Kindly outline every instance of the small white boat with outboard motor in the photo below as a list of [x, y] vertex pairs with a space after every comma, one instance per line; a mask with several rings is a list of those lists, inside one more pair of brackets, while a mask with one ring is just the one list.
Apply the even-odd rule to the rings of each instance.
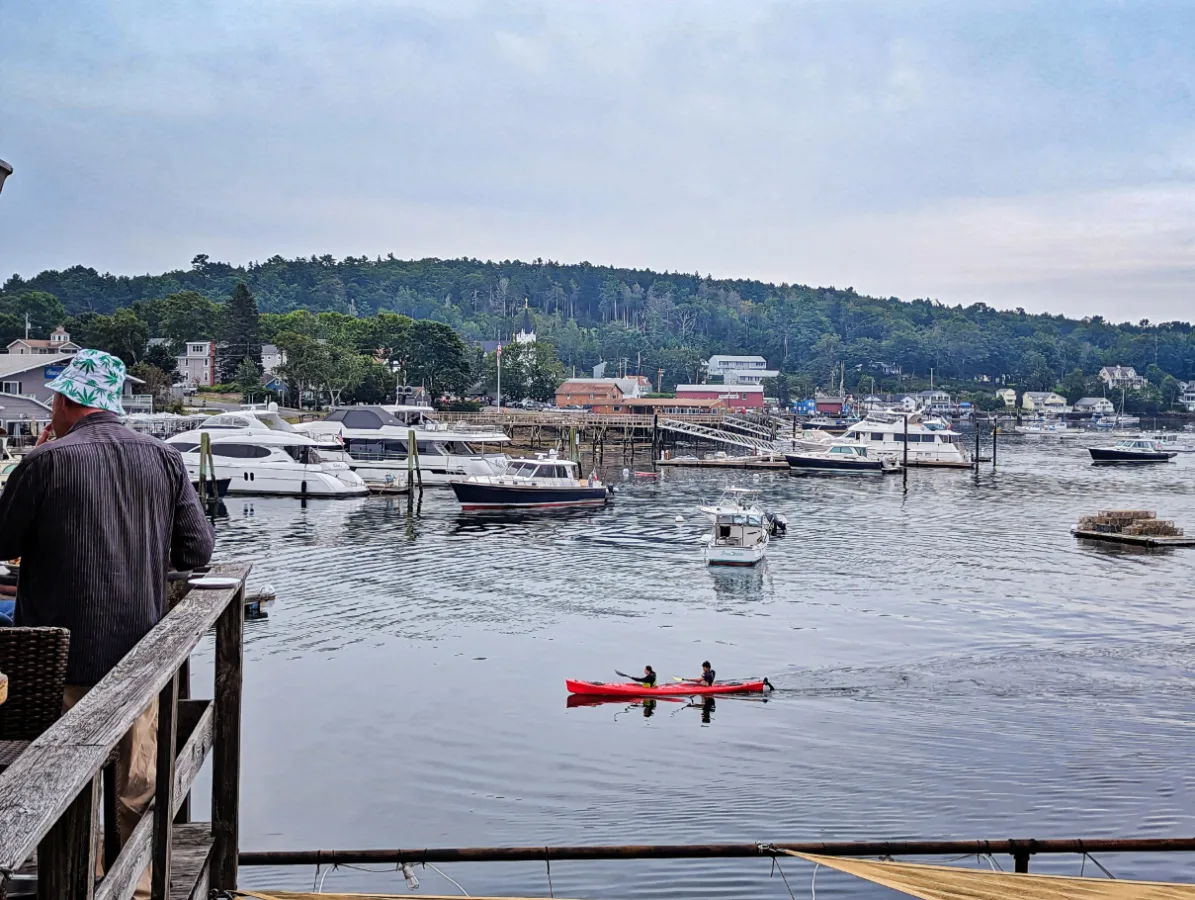
[[787, 520], [783, 515], [770, 512], [762, 507], [762, 491], [754, 488], [726, 487], [717, 501], [712, 504], [705, 504], [698, 507], [699, 511], [710, 521], [715, 521], [720, 514], [759, 509], [763, 514], [766, 527], [770, 535], [784, 535], [787, 530]]

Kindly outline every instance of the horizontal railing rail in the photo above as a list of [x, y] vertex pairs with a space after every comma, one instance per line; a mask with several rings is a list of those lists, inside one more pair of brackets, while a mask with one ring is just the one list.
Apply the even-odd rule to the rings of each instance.
[[[212, 574], [235, 579], [233, 588], [191, 591], [85, 696], [20, 754], [0, 776], [0, 880], [6, 880], [37, 851], [39, 900], [128, 900], [147, 862], [154, 860], [153, 900], [165, 900], [169, 880], [172, 822], [181, 809], [209, 750], [214, 751], [211, 839], [203, 863], [210, 866], [212, 886], [235, 887], [237, 856], [237, 813], [239, 798], [239, 733], [244, 582], [250, 568], [244, 564], [214, 567]], [[109, 764], [112, 751], [156, 697], [158, 701], [158, 775], [153, 804], [122, 848], [115, 835], [114, 781]], [[197, 644], [214, 625], [216, 629], [215, 701], [189, 699], [189, 656]], [[106, 875], [96, 886], [97, 818], [102, 780], [106, 797], [104, 857]]]
[[819, 841], [698, 844], [555, 846], [384, 849], [356, 850], [245, 851], [240, 854], [240, 866], [253, 866], [403, 864], [474, 862], [580, 861], [642, 859], [744, 858], [773, 856], [784, 851], [830, 856], [859, 857], [1011, 855], [1019, 872], [1027, 871], [1029, 857], [1040, 854], [1195, 852], [1195, 837], [1169, 838], [1005, 839], [983, 840], [878, 840], [825, 842]]

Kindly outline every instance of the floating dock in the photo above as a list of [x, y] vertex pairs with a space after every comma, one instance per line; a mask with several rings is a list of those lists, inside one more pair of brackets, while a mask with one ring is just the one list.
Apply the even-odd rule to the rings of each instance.
[[693, 457], [684, 457], [656, 460], [656, 466], [692, 468], [725, 468], [748, 469], [789, 469], [788, 461], [783, 458], [777, 459], [773, 458], [744, 456], [746, 457], [729, 457], [710, 459], [701, 459]]
[[1075, 537], [1155, 548], [1168, 547], [1195, 547], [1195, 537], [1181, 536], [1135, 535], [1112, 532], [1104, 532], [1083, 530], [1076, 527], [1071, 530]]

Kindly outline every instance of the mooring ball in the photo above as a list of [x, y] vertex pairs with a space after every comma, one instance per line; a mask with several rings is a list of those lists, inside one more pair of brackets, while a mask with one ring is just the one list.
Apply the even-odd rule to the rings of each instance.
[[675, 522], [678, 523], [683, 523], [684, 519], [682, 515], [678, 515], [676, 516], [675, 517]]

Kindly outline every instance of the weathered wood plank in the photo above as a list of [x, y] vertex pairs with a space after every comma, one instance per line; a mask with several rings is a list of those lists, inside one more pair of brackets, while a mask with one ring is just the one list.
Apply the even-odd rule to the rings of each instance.
[[210, 884], [211, 855], [213, 843], [210, 823], [190, 823], [176, 827], [173, 849], [174, 867], [171, 878], [169, 900], [207, 900]]
[[153, 813], [153, 839], [151, 891], [151, 900], [167, 900], [170, 886], [171, 858], [171, 834], [174, 813], [175, 757], [177, 730], [178, 696], [178, 677], [177, 670], [159, 694], [158, 707], [156, 778], [154, 801], [155, 810], [162, 811]]
[[243, 586], [237, 596], [226, 608], [217, 623], [215, 653], [215, 738], [213, 752], [212, 832], [214, 838], [211, 883], [218, 890], [231, 890], [237, 887], [239, 808], [240, 741], [243, 664]]
[[96, 834], [95, 825], [99, 799], [99, 779], [93, 777], [41, 841], [38, 848], [39, 869], [38, 900], [91, 900], [94, 890], [96, 863]]
[[41, 746], [36, 742], [28, 747], [0, 777], [0, 869], [14, 871], [29, 857], [50, 828], [63, 814], [103, 764], [108, 754], [99, 747], [69, 748]]
[[[86, 696], [33, 744], [0, 776], [0, 868], [15, 869], [26, 859], [75, 797], [98, 772], [109, 752], [158, 691], [169, 681], [197, 642], [236, 596], [238, 624], [242, 615], [243, 580], [251, 567], [241, 564], [217, 567], [218, 574], [241, 579], [240, 590], [194, 591], [171, 612]], [[239, 698], [235, 712], [239, 723]], [[239, 747], [235, 757], [239, 765]]]

